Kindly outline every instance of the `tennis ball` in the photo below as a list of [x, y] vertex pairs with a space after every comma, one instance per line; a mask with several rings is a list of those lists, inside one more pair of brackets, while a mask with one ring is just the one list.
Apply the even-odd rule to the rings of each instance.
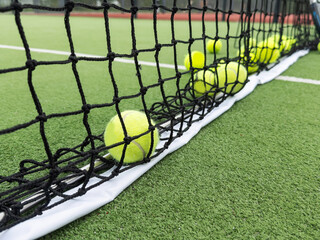
[[216, 72], [217, 68], [218, 68], [223, 65], [225, 64], [225, 60], [224, 59], [220, 59], [219, 61], [218, 59], [216, 66], [214, 67], [210, 67], [209, 69], [212, 73]]
[[259, 66], [257, 62], [255, 62], [256, 57], [254, 53], [252, 52], [250, 52], [249, 55], [249, 59], [246, 58], [248, 57], [243, 54], [239, 56], [241, 57], [241, 58], [239, 62], [245, 66], [246, 66], [247, 61], [248, 63], [248, 73], [250, 74], [255, 72], [259, 70]]
[[283, 42], [284, 44], [283, 52], [286, 53], [290, 52], [292, 48], [292, 46], [296, 43], [296, 39], [288, 39]]
[[[249, 44], [248, 49], [250, 53], [255, 53], [255, 49], [257, 45], [256, 42], [256, 40], [252, 38], [249, 39]], [[238, 56], [246, 54], [245, 53], [245, 49], [246, 51], [245, 45], [242, 45], [239, 52], [239, 49], [237, 54]]]
[[206, 93], [208, 93], [208, 96], [213, 96], [214, 94], [215, 84], [214, 86], [215, 81], [215, 77], [214, 72], [213, 72], [209, 70], [202, 70], [194, 74], [194, 81], [192, 82], [191, 80], [190, 85], [190, 86], [193, 90], [194, 93], [196, 97], [199, 97], [205, 94]]
[[280, 44], [279, 49], [281, 53], [283, 51], [286, 45], [286, 43], [288, 39], [288, 37], [287, 36], [283, 34], [282, 36], [279, 34], [275, 34], [268, 38], [268, 41], [272, 42], [272, 41], [277, 44], [281, 43]]
[[[153, 146], [151, 150], [151, 140], [152, 132], [144, 135], [131, 141], [127, 146], [123, 163], [128, 164], [136, 162], [143, 160], [147, 156], [149, 152], [153, 153], [158, 142], [159, 138], [157, 128], [153, 132]], [[121, 116], [124, 122], [127, 133], [129, 137], [134, 137], [144, 133], [149, 130], [149, 125], [148, 120], [145, 113], [138, 111], [132, 110], [128, 110], [121, 113]], [[125, 137], [121, 123], [118, 115], [115, 115], [109, 122], [106, 127], [104, 135], [104, 140], [106, 147], [117, 143], [123, 142]], [[125, 144], [124, 143], [120, 145], [109, 149], [109, 152], [116, 161], [120, 161], [122, 156], [123, 150]], [[154, 124], [152, 120], [152, 126]]]
[[[194, 68], [198, 68], [200, 69], [204, 67], [205, 63], [205, 57], [203, 53], [199, 51], [194, 51], [191, 53], [192, 67]], [[187, 70], [191, 69], [190, 68], [190, 58], [189, 54], [185, 57], [184, 62], [184, 64]]]
[[217, 75], [218, 88], [222, 91], [229, 94], [234, 94], [241, 90], [243, 87], [247, 79], [247, 75], [248, 75], [246, 68], [241, 64], [236, 62], [230, 62], [227, 64], [225, 64], [220, 67], [219, 67]]
[[221, 41], [222, 40], [217, 39], [219, 40], [210, 40], [207, 42], [207, 46], [206, 47], [208, 52], [212, 53], [216, 52], [215, 53], [221, 52], [220, 51], [223, 45]]
[[259, 62], [267, 64], [269, 63], [273, 63], [280, 57], [280, 53], [279, 46], [273, 39], [267, 39], [267, 40], [260, 42], [257, 46], [256, 54], [256, 58], [255, 61], [259, 61]]
[[318, 51], [320, 52], [320, 41], [317, 46]]

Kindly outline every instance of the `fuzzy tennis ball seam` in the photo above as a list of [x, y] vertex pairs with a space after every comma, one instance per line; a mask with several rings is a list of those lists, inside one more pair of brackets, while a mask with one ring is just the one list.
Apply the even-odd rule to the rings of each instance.
[[[146, 156], [145, 150], [143, 148], [139, 143], [135, 141], [135, 139], [131, 141], [131, 142], [137, 146], [141, 151], [144, 159]], [[123, 117], [123, 121], [125, 122], [126, 117], [132, 112], [127, 112]]]

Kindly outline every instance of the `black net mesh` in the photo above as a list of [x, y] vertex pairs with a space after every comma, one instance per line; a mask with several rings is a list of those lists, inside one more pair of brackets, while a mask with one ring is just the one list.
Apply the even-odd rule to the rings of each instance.
[[[3, 162], [14, 157], [18, 153], [24, 157], [20, 159], [15, 172], [11, 172], [13, 168], [3, 168], [0, 173], [0, 230], [6, 229], [70, 199], [84, 194], [89, 190], [140, 164], [150, 161], [164, 151], [176, 139], [182, 137], [194, 122], [204, 118], [206, 114], [219, 105], [228, 97], [241, 89], [248, 80], [239, 80], [242, 65], [251, 73], [257, 73], [278, 63], [281, 56], [289, 55], [300, 49], [313, 48], [316, 38], [308, 1], [304, 0], [286, 1], [267, 0], [194, 1], [190, 0], [180, 1], [175, 0], [157, 1], [96, 1], [94, 6], [91, 1], [36, 1], [32, 4], [16, 0], [3, 2], [0, 8], [0, 14], [13, 14], [15, 22], [25, 55], [25, 64], [3, 69], [0, 65], [0, 79], [10, 78], [10, 74], [18, 72], [24, 73], [21, 82], [25, 83], [24, 91], [31, 95], [36, 114], [29, 118], [5, 127], [0, 126], [0, 142], [11, 137], [16, 138], [19, 133], [28, 129], [31, 135], [38, 140], [45, 154], [39, 154], [40, 150], [35, 148], [32, 154], [23, 155], [23, 148], [33, 148], [26, 142], [18, 143], [23, 146], [19, 148], [3, 145], [0, 154], [0, 158]], [[21, 17], [24, 12], [51, 13], [61, 14], [60, 19], [64, 21], [65, 33], [69, 48], [68, 56], [57, 60], [45, 61], [35, 58], [28, 41], [30, 37], [24, 29], [24, 22]], [[39, 87], [35, 87], [35, 75], [44, 68], [53, 68], [58, 71], [63, 68], [72, 72], [72, 79], [75, 83], [75, 89], [64, 91], [77, 91], [80, 101], [76, 100], [77, 109], [72, 111], [60, 111], [46, 114], [46, 101]], [[102, 53], [103, 57], [77, 54], [76, 41], [72, 26], [73, 13], [75, 9], [81, 11], [89, 11], [99, 13], [103, 18], [106, 52]], [[81, 72], [85, 65], [100, 65], [105, 71], [105, 76], [109, 81], [104, 102], [96, 102], [86, 95], [87, 83]], [[112, 42], [117, 40], [115, 31], [110, 27], [112, 19], [108, 15], [115, 12], [129, 14], [130, 33], [125, 37], [130, 38], [130, 53], [114, 50]], [[161, 142], [154, 153], [147, 151], [142, 160], [131, 164], [124, 164], [126, 149], [133, 141], [143, 135], [149, 137], [151, 146], [156, 145], [155, 132], [158, 128]], [[127, 132], [121, 112], [127, 109], [137, 109], [145, 113], [149, 127], [145, 132], [130, 137]], [[116, 114], [120, 117], [121, 131], [125, 132], [121, 142], [105, 146], [103, 134], [105, 129], [97, 126], [106, 125], [110, 118]], [[74, 127], [83, 129], [82, 135], [70, 141], [64, 141], [64, 135], [55, 142], [49, 132], [56, 128], [63, 128], [64, 122], [70, 119], [76, 123]], [[151, 14], [152, 36], [154, 43], [150, 48], [142, 45], [143, 40], [137, 32], [145, 30], [136, 27], [136, 21], [145, 12]], [[134, 79], [134, 88], [128, 83], [128, 88], [120, 89], [117, 64], [123, 59], [132, 67], [122, 66], [121, 71], [128, 71], [128, 79]], [[221, 84], [223, 74], [217, 74], [223, 67], [227, 78], [227, 67], [230, 62], [243, 64], [234, 68], [237, 78], [232, 84]], [[208, 40], [221, 41], [224, 47], [225, 55], [217, 55], [215, 49], [210, 57], [207, 48]], [[205, 91], [199, 94], [192, 86], [206, 77], [207, 72], [217, 80], [204, 84]], [[145, 55], [152, 56], [153, 74], [144, 74], [145, 67], [141, 61]], [[124, 145], [122, 157], [116, 161], [108, 154], [108, 150], [120, 145]], [[160, 32], [158, 25], [162, 14], [167, 14], [170, 20], [166, 22], [167, 33]], [[198, 66], [196, 60], [191, 57], [194, 50], [204, 52], [204, 65]], [[182, 67], [184, 58], [180, 49], [184, 49], [184, 54], [189, 54], [190, 69], [186, 70]], [[166, 61], [170, 63], [170, 71], [164, 71], [168, 66], [160, 63], [160, 59], [164, 59], [163, 52], [169, 56]], [[183, 28], [176, 23], [181, 15], [186, 17]], [[66, 190], [77, 186], [78, 190], [73, 194], [65, 194]], [[89, 186], [88, 181], [93, 177], [99, 178], [98, 182]], [[18, 95], [0, 104], [10, 105], [10, 101], [18, 100]], [[192, 20], [197, 14], [200, 20], [196, 28]], [[52, 203], [51, 198], [59, 196], [60, 200]], [[188, 32], [187, 37], [182, 38], [180, 32]], [[108, 169], [112, 169], [109, 175], [101, 175]], [[16, 109], [9, 108], [12, 114], [18, 114]], [[267, 44], [271, 37], [276, 44]], [[4, 86], [9, 90], [17, 86]], [[108, 113], [99, 116], [98, 112]]]

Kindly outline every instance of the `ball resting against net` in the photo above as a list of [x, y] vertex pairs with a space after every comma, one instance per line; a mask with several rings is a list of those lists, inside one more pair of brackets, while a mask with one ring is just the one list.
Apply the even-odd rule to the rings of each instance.
[[[129, 164], [141, 161], [146, 158], [151, 151], [151, 156], [154, 151], [159, 140], [159, 134], [156, 128], [152, 133], [152, 131], [133, 140], [127, 145], [123, 162], [125, 164]], [[145, 133], [149, 130], [149, 123], [147, 117], [143, 112], [132, 110], [128, 110], [121, 113], [121, 116], [124, 122], [128, 137], [132, 137], [132, 138]], [[124, 133], [119, 116], [115, 115], [109, 122], [106, 128], [104, 135], [104, 141], [106, 146], [108, 146], [119, 143], [124, 141], [125, 136]], [[125, 144], [124, 143], [120, 145], [109, 149], [109, 152], [116, 161], [120, 162], [122, 157]], [[153, 133], [153, 145], [151, 150], [152, 138]], [[153, 120], [150, 124], [154, 125]]]
[[270, 38], [269, 39], [262, 41], [259, 43], [258, 43], [256, 51], [256, 57], [255, 61], [266, 64], [273, 63], [277, 61], [277, 60], [280, 56], [281, 55], [280, 48], [279, 44], [274, 39]]
[[213, 53], [219, 53], [221, 50], [223, 45], [221, 41], [222, 40], [217, 39], [219, 40], [210, 40], [207, 42], [207, 46], [206, 47], [208, 52]]
[[192, 67], [195, 68], [201, 69], [202, 68], [205, 66], [205, 57], [203, 53], [199, 51], [193, 51], [191, 54], [191, 64], [190, 61], [190, 56], [189, 54], [185, 56], [184, 63], [185, 66], [187, 70], [191, 70], [190, 69], [192, 63]]
[[193, 82], [191, 78], [190, 86], [191, 90], [195, 97], [200, 97], [207, 93], [209, 97], [214, 95], [215, 88], [216, 88], [214, 71], [210, 69], [208, 70], [202, 70], [194, 74], [193, 80]]
[[228, 64], [224, 64], [220, 66], [217, 70], [217, 84], [219, 89], [223, 92], [229, 94], [234, 94], [238, 92], [242, 89], [246, 82], [248, 74], [246, 69], [242, 64], [235, 62], [229, 62]]
[[257, 61], [255, 61], [256, 57], [256, 55], [252, 50], [249, 54], [249, 57], [247, 57], [244, 53], [240, 55], [240, 59], [239, 62], [245, 66], [246, 64], [247, 62], [248, 64], [248, 73], [250, 74], [258, 71], [259, 69], [259, 65]]

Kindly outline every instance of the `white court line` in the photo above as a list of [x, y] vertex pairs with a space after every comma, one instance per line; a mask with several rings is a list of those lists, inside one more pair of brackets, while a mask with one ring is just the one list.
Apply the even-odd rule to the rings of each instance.
[[287, 76], [279, 76], [275, 78], [278, 80], [280, 80], [294, 82], [305, 83], [309, 84], [320, 85], [320, 80], [316, 80], [308, 79], [293, 77]]
[[[30, 48], [31, 53], [32, 52], [45, 53], [60, 55], [68, 56], [72, 53], [69, 52], [63, 51], [50, 50], [46, 49]], [[13, 46], [5, 45], [0, 45], [0, 48], [16, 50], [25, 51], [24, 47]], [[83, 57], [98, 58], [105, 57], [107, 56], [92, 55], [90, 54], [76, 53], [77, 57]], [[114, 61], [119, 62], [126, 63], [135, 64], [134, 60], [123, 58], [115, 58]], [[142, 65], [155, 67], [157, 66], [155, 62], [140, 61], [139, 59], [139, 64]], [[164, 68], [175, 69], [175, 65], [169, 64], [159, 63], [160, 67]], [[186, 70], [185, 66], [178, 65], [178, 69], [182, 70]]]
[[[310, 79], [306, 79], [287, 76], [279, 76], [275, 79], [286, 81], [296, 82], [303, 83], [318, 85], [320, 85], [320, 81]], [[46, 53], [60, 55], [69, 56], [71, 52], [52, 50], [46, 49], [30, 48], [31, 52]], [[0, 48], [16, 50], [25, 51], [24, 47], [13, 46], [5, 45], [0, 45]], [[93, 55], [89, 54], [77, 53], [75, 54], [79, 57], [101, 58], [106, 56]], [[118, 62], [134, 64], [134, 60], [123, 58], [115, 58], [114, 61]], [[156, 67], [156, 63], [152, 62], [143, 61], [139, 61], [139, 64], [143, 65], [148, 66]], [[175, 69], [175, 66], [171, 64], [167, 64], [159, 63], [160, 67], [164, 68]], [[178, 64], [178, 69], [182, 70], [186, 70], [185, 66], [179, 65]]]

